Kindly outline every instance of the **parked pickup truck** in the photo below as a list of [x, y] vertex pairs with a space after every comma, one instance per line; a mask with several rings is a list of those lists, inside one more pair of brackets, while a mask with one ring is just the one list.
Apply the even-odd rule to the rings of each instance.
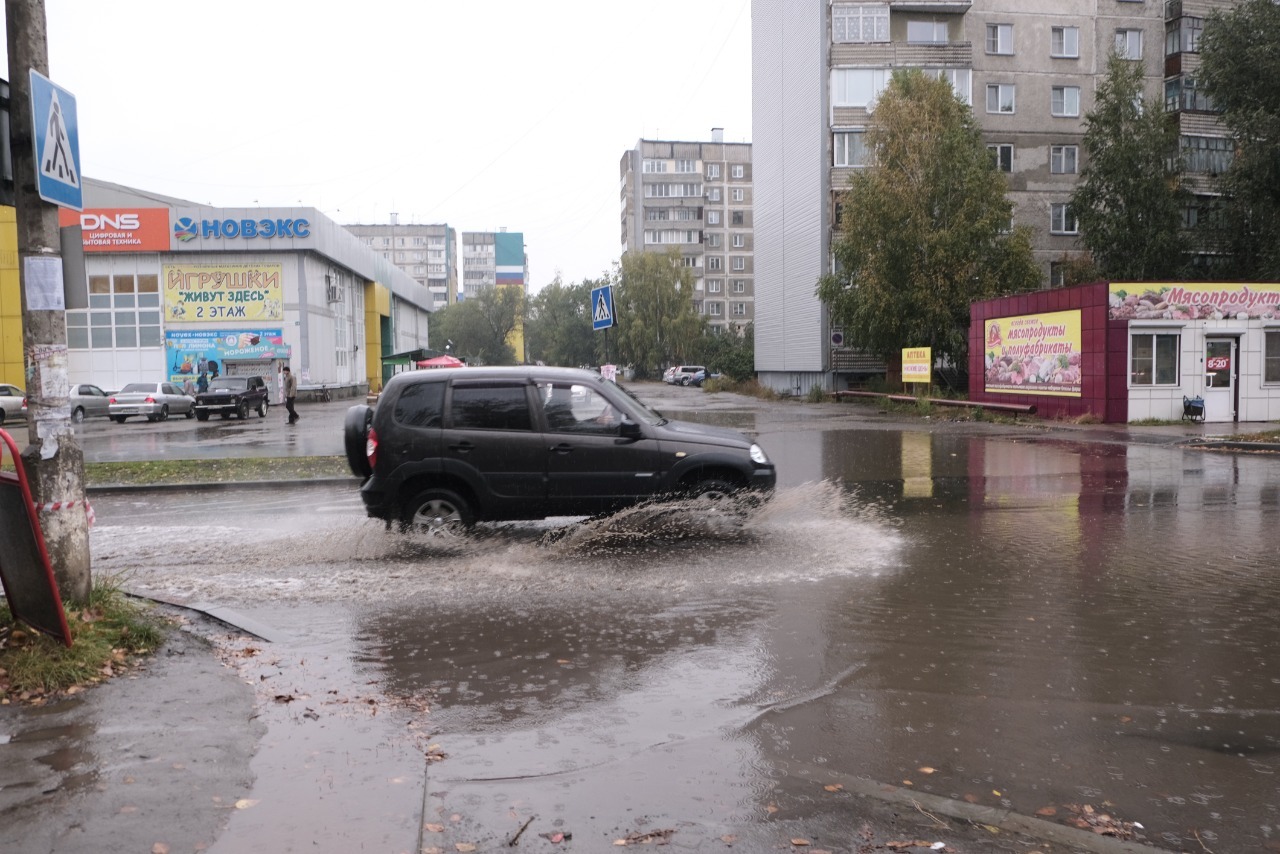
[[221, 376], [210, 381], [207, 391], [197, 394], [194, 410], [198, 421], [207, 421], [211, 413], [219, 413], [225, 419], [234, 414], [240, 419], [246, 419], [250, 410], [256, 410], [260, 417], [266, 417], [268, 406], [268, 389], [262, 376]]

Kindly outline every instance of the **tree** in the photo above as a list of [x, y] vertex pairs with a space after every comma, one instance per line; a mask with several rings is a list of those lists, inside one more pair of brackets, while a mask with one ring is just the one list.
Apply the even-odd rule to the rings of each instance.
[[485, 289], [461, 302], [450, 305], [436, 312], [432, 319], [431, 340], [438, 341], [453, 340], [455, 355], [472, 364], [515, 364], [517, 360], [509, 339], [523, 316], [524, 298], [520, 287], [496, 287]]
[[1108, 59], [1107, 73], [1097, 88], [1094, 108], [1085, 116], [1084, 157], [1081, 179], [1070, 200], [1085, 245], [1103, 276], [1112, 280], [1137, 281], [1177, 278], [1185, 264], [1185, 242], [1180, 234], [1183, 210], [1189, 198], [1180, 181], [1180, 163], [1177, 156], [1178, 126], [1157, 100], [1143, 100], [1143, 63], [1124, 60], [1113, 52]]
[[1280, 6], [1270, 0], [1244, 0], [1228, 11], [1215, 11], [1205, 24], [1199, 46], [1201, 64], [1195, 78], [1234, 136], [1237, 150], [1219, 188], [1222, 192], [1221, 227], [1222, 246], [1229, 253], [1231, 269], [1222, 271], [1227, 276], [1268, 280], [1280, 279], [1280, 89], [1275, 82], [1280, 79]]
[[712, 372], [718, 372], [735, 381], [742, 382], [755, 378], [754, 324], [748, 324], [738, 333], [731, 331], [715, 335], [709, 330], [704, 333], [692, 349], [689, 363], [704, 365]]
[[616, 283], [614, 298], [617, 358], [620, 362], [634, 365], [637, 379], [660, 375], [662, 366], [672, 361], [685, 361], [705, 325], [693, 306], [694, 277], [691, 268], [684, 266], [679, 252], [673, 249], [666, 253], [643, 252], [626, 254], [614, 274]]
[[875, 161], [855, 174], [842, 197], [842, 214], [834, 247], [838, 272], [821, 278], [817, 291], [856, 346], [889, 358], [908, 346], [929, 346], [937, 356], [965, 365], [970, 305], [973, 301], [1038, 287], [1042, 278], [1031, 252], [1029, 230], [1024, 227], [1010, 229], [1012, 210], [1004, 177], [995, 169], [970, 109], [956, 98], [950, 85], [912, 70], [896, 72], [876, 106], [866, 139]]
[[607, 277], [598, 282], [586, 280], [578, 284], [564, 285], [558, 275], [553, 282], [540, 290], [529, 302], [525, 328], [530, 357], [550, 365], [573, 366], [597, 364], [602, 347], [601, 334], [594, 332], [589, 306], [591, 289], [607, 283]]

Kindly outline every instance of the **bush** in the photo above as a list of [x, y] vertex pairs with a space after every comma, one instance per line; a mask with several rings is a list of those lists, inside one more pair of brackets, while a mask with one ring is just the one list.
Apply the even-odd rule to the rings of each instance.
[[816, 403], [824, 402], [827, 396], [821, 385], [814, 383], [810, 388], [806, 396], [807, 402]]

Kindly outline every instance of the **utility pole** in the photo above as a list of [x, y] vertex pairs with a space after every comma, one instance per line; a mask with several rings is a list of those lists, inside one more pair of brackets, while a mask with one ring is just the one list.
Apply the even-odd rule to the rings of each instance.
[[[48, 553], [63, 602], [87, 603], [91, 589], [88, 506], [85, 498], [83, 453], [71, 428], [62, 265], [57, 206], [42, 200], [37, 183], [38, 156], [35, 152], [30, 69], [48, 76], [47, 30], [44, 0], [5, 0], [11, 112], [9, 143], [14, 167], [17, 235], [28, 405], [28, 444], [20, 456], [29, 476]], [[41, 295], [33, 307], [32, 296]]]

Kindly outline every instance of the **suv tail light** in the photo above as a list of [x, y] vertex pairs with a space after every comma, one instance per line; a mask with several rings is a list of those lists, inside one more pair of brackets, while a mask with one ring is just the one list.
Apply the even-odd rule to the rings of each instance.
[[377, 460], [377, 455], [378, 439], [376, 431], [371, 427], [369, 427], [366, 439], [366, 455], [369, 461], [371, 468], [376, 468]]

